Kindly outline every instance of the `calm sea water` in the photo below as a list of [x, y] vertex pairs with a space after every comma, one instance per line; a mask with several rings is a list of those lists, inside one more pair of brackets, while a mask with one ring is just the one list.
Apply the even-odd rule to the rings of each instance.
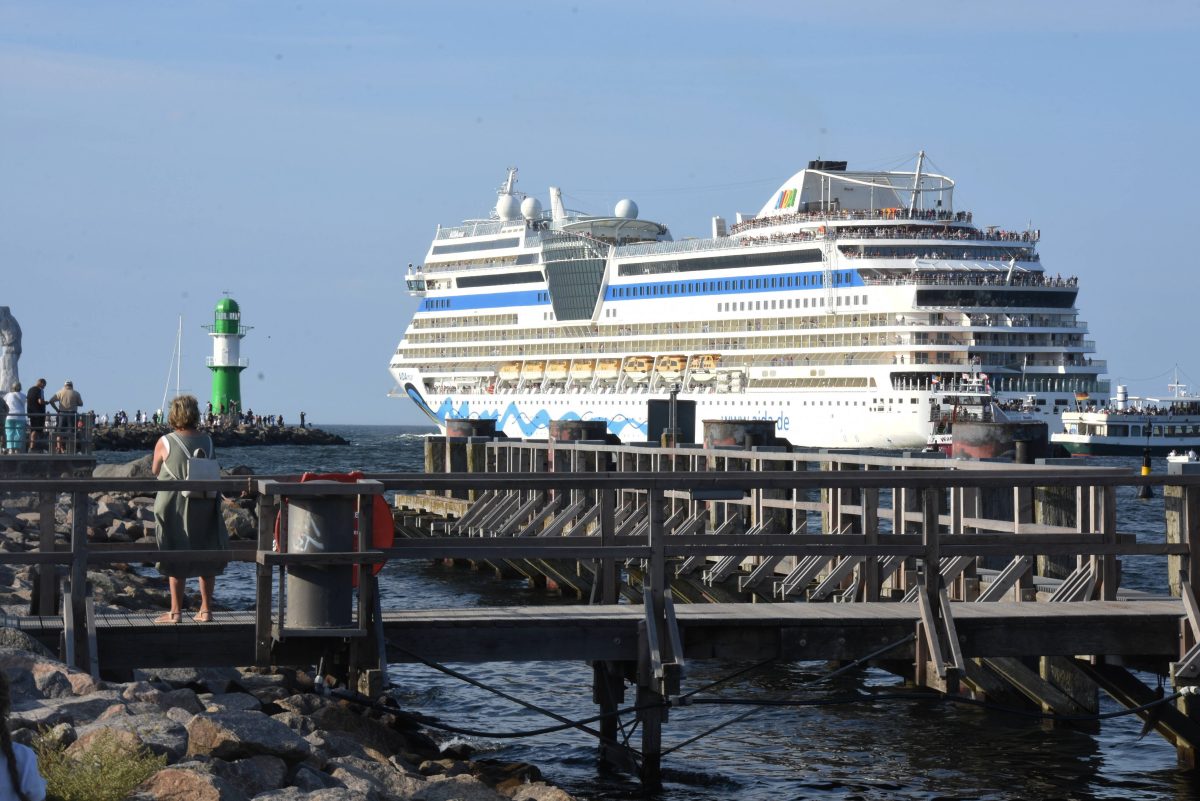
[[[1192, 799], [1200, 792], [1200, 784], [1175, 769], [1175, 750], [1155, 733], [1139, 738], [1141, 723], [1133, 715], [1104, 722], [1096, 735], [1043, 725], [966, 707], [898, 701], [822, 707], [766, 708], [664, 758], [665, 788], [661, 797], [673, 801], [820, 799]], [[389, 471], [422, 470], [422, 437], [398, 426], [325, 426], [351, 441], [349, 446], [227, 448], [217, 454], [224, 465], [244, 464], [264, 473], [340, 470]], [[516, 581], [503, 581], [422, 561], [391, 562], [380, 575], [384, 608], [432, 608], [449, 606], [560, 603]], [[453, 725], [499, 732], [540, 728], [552, 721], [423, 666], [402, 665], [391, 669], [397, 699], [404, 708], [436, 716]], [[520, 740], [468, 739], [484, 756], [535, 763], [554, 782], [583, 799], [612, 799], [638, 796], [636, 781], [599, 772], [592, 738], [570, 731]], [[518, 664], [494, 663], [453, 666], [474, 678], [575, 720], [591, 716], [598, 710], [591, 702], [591, 670], [584, 664], [546, 663]], [[867, 669], [809, 691], [798, 686], [829, 671], [824, 663], [773, 664], [705, 695], [738, 698], [840, 697], [859, 689], [898, 686], [894, 675]], [[1118, 503], [1122, 528], [1145, 541], [1162, 541], [1163, 499], [1139, 501], [1131, 488], [1121, 488]], [[663, 734], [666, 748], [746, 711], [744, 707], [708, 707], [672, 710]], [[232, 608], [249, 608], [253, 602], [252, 572], [249, 565], [232, 564], [218, 584], [218, 599]], [[1124, 585], [1156, 592], [1166, 586], [1163, 558], [1124, 559]], [[685, 692], [730, 674], [741, 664], [689, 663]], [[1138, 459], [1094, 459], [1099, 464], [1137, 468]], [[103, 454], [103, 461], [128, 461], [128, 454]], [[1105, 697], [1102, 712], [1119, 709]], [[1154, 471], [1165, 471], [1165, 463], [1156, 459]]]

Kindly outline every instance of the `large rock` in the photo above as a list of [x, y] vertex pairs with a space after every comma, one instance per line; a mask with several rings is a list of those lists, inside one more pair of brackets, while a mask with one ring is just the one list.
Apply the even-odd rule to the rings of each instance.
[[101, 722], [97, 722], [80, 727], [77, 731], [79, 740], [105, 730], [112, 732], [121, 732], [133, 735], [153, 753], [167, 756], [168, 762], [173, 763], [183, 758], [187, 752], [188, 734], [184, 726], [160, 713], [151, 713], [113, 717]]
[[248, 801], [248, 797], [240, 790], [225, 780], [214, 774], [180, 767], [170, 767], [159, 771], [138, 787], [130, 797], [130, 801]]
[[55, 659], [56, 655], [45, 646], [27, 633], [19, 629], [8, 627], [0, 627], [0, 648], [9, 648], [29, 652], [50, 659]]
[[234, 668], [156, 668], [134, 670], [134, 679], [153, 683], [164, 682], [178, 688], [188, 688], [198, 692], [225, 693], [233, 689], [239, 680], [241, 674]]
[[504, 790], [504, 794], [508, 796], [514, 801], [577, 801], [574, 797], [559, 788], [540, 782], [534, 782], [527, 784], [520, 785], [510, 790]]
[[422, 778], [406, 774], [393, 766], [373, 760], [350, 756], [332, 758], [325, 769], [334, 778], [353, 790], [368, 786], [376, 788], [384, 798], [395, 797], [406, 799], [413, 797], [426, 788], [427, 783]]
[[508, 801], [507, 797], [498, 793], [476, 778], [468, 775], [457, 775], [448, 777], [432, 777], [424, 788], [411, 796], [415, 801]]
[[189, 755], [206, 755], [231, 760], [263, 754], [294, 762], [303, 761], [311, 755], [311, 748], [303, 738], [291, 729], [261, 712], [248, 711], [195, 715], [187, 725]]
[[364, 797], [347, 788], [340, 787], [312, 791], [308, 793], [298, 794], [294, 788], [287, 788], [257, 795], [253, 801], [366, 801], [371, 797]]
[[113, 705], [123, 705], [118, 690], [101, 690], [85, 696], [27, 701], [14, 705], [9, 725], [14, 728], [52, 726], [64, 722], [77, 726], [95, 719], [105, 712]]
[[[277, 757], [260, 755], [231, 762], [220, 759], [212, 759], [202, 764], [197, 762], [194, 769], [215, 774], [248, 797], [254, 797], [261, 793], [279, 789], [285, 785], [288, 772], [287, 763]], [[187, 765], [192, 768], [192, 762]]]
[[107, 464], [97, 465], [93, 471], [93, 477], [102, 478], [156, 478], [151, 468], [152, 464], [152, 454], [147, 454], [142, 457], [133, 461], [121, 464]]

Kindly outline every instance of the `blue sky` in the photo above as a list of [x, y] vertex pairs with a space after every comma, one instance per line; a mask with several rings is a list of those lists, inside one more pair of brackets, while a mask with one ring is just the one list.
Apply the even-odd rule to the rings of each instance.
[[182, 386], [204, 397], [208, 391], [206, 324], [224, 290], [240, 301], [247, 325], [244, 402], [256, 410], [330, 423], [421, 423], [408, 401], [390, 399], [386, 364], [416, 304], [403, 290], [404, 265], [422, 260], [436, 225], [487, 214], [507, 165], [520, 167], [520, 188], [547, 201], [547, 185], [562, 186], [569, 207], [599, 212], [627, 195], [679, 237], [707, 235], [711, 215], [756, 211], [779, 184], [813, 157], [849, 160], [852, 169], [894, 165], [925, 148], [937, 167], [957, 180], [956, 206], [974, 211], [976, 223], [1040, 228], [1045, 269], [1081, 277], [1080, 308], [1112, 377], [1138, 394], [1161, 395], [1175, 365], [1200, 388], [1200, 356], [1192, 341], [1200, 288], [1193, 232], [1198, 172], [1197, 3], [1060, 3], [856, 2], [834, 9], [793, 2], [286, 3], [6, 2], [0, 3], [0, 305], [9, 305], [25, 332], [21, 378], [73, 379], [90, 408], [152, 409], [161, 404], [180, 314], [184, 321]]

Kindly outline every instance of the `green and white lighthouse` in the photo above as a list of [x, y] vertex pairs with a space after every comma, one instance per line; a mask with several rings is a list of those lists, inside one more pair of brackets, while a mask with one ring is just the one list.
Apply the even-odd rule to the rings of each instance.
[[244, 410], [240, 393], [240, 374], [248, 365], [248, 360], [239, 355], [240, 341], [251, 328], [242, 325], [239, 305], [235, 300], [227, 296], [219, 300], [214, 311], [214, 323], [210, 326], [205, 326], [213, 340], [213, 355], [205, 360], [212, 373], [211, 403], [214, 411], [218, 412], [222, 409], [229, 411], [232, 407], [239, 411]]

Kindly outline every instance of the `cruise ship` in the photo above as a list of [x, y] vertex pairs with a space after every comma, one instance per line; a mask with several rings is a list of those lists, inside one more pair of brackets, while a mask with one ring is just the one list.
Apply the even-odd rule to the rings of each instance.
[[566, 209], [559, 188], [549, 187], [548, 207], [517, 190], [517, 169], [510, 168], [489, 216], [438, 230], [421, 264], [407, 268], [407, 286], [420, 305], [390, 360], [395, 395], [409, 398], [439, 426], [451, 418], [492, 418], [509, 437], [545, 438], [551, 420], [600, 419], [625, 443], [657, 438], [653, 410], [673, 395], [686, 410], [681, 441], [702, 441], [704, 419], [775, 420], [777, 435], [800, 447], [921, 449], [931, 436], [931, 409], [949, 402], [944, 393], [964, 379], [985, 379], [999, 402], [1029, 406], [1055, 430], [1078, 392], [1107, 394], [1106, 372], [1076, 308], [1079, 281], [1044, 270], [1037, 249], [1040, 232], [975, 225], [972, 212], [954, 207], [954, 180], [932, 171], [922, 151], [908, 171], [850, 171], [846, 162], [815, 160], [783, 182], [757, 213], [711, 218], [712, 237], [673, 240], [667, 225], [640, 218], [637, 203], [623, 198], [609, 216]]

